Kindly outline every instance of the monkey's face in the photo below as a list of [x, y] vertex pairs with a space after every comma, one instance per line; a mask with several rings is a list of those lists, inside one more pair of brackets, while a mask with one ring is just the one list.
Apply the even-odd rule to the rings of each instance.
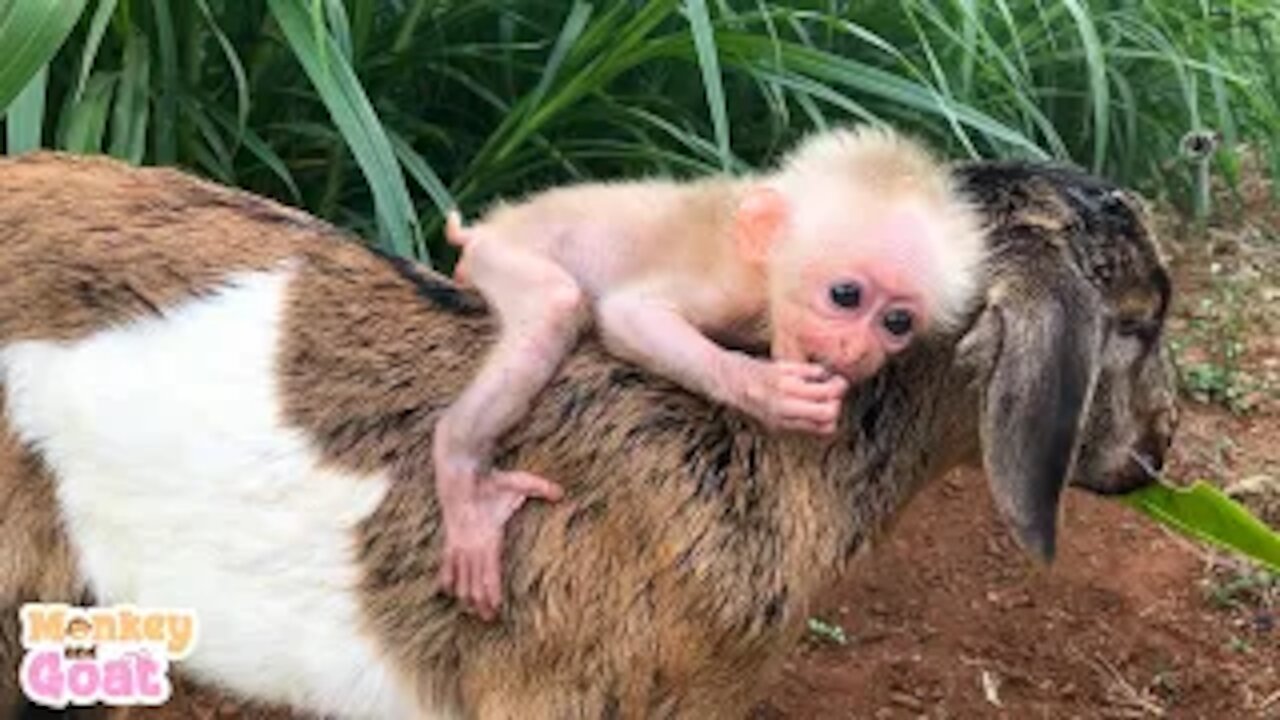
[[88, 621], [82, 618], [73, 618], [68, 623], [66, 630], [66, 635], [72, 646], [77, 647], [83, 647], [87, 645], [92, 635], [92, 626]]
[[811, 290], [792, 300], [786, 302], [775, 325], [774, 354], [782, 359], [817, 362], [845, 376], [852, 382], [859, 382], [876, 373], [888, 358], [906, 348], [919, 330], [921, 319], [919, 304], [914, 298], [892, 290], [870, 275], [844, 272], [814, 283]]
[[896, 214], [846, 240], [833, 239], [813, 245], [822, 249], [792, 268], [796, 280], [775, 300], [773, 350], [778, 358], [819, 363], [857, 383], [875, 374], [891, 356], [902, 351], [931, 324], [924, 291], [919, 285], [923, 258], [926, 227], [919, 227], [919, 220]]

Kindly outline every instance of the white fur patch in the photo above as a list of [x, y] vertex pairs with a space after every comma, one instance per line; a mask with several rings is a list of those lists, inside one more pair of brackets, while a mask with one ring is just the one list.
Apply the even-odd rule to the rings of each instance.
[[222, 292], [174, 308], [164, 316], [106, 330], [74, 343], [23, 341], [0, 349], [0, 378], [8, 394], [10, 421], [21, 438], [39, 450], [58, 478], [59, 497], [83, 568], [101, 602], [195, 609], [200, 626], [197, 648], [181, 665], [194, 675], [257, 698], [342, 717], [406, 718], [414, 714], [390, 667], [358, 624], [353, 526], [375, 509], [389, 485], [386, 476], [364, 477], [324, 468], [305, 434], [283, 424], [276, 364], [289, 271], [236, 275]]

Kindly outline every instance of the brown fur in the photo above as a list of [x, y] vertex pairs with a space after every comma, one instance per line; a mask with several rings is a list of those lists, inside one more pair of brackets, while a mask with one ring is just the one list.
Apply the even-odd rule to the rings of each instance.
[[[429, 432], [437, 414], [470, 377], [495, 331], [477, 301], [423, 269], [390, 262], [337, 238], [332, 228], [272, 204], [163, 171], [128, 170], [113, 163], [42, 156], [0, 167], [0, 344], [19, 337], [74, 337], [215, 288], [231, 270], [270, 267], [290, 257], [297, 268], [281, 364], [288, 418], [311, 434], [331, 462], [354, 469], [390, 468], [398, 481], [358, 537], [367, 627], [424, 693], [478, 717], [740, 717], [780, 657], [802, 631], [811, 601], [894, 516], [923, 483], [958, 463], [976, 463], [985, 454], [997, 493], [1026, 491], [1033, 523], [1055, 513], [1062, 480], [1034, 468], [1075, 457], [1075, 482], [1103, 493], [1141, 484], [1123, 451], [1138, 448], [1158, 464], [1173, 426], [1158, 342], [1169, 284], [1140, 214], [1108, 185], [1068, 171], [1007, 165], [974, 165], [958, 174], [994, 223], [993, 285], [963, 334], [920, 343], [850, 394], [838, 440], [770, 435], [752, 421], [611, 358], [591, 339], [573, 355], [526, 419], [503, 443], [496, 463], [565, 480], [566, 500], [527, 507], [511, 523], [507, 613], [496, 627], [463, 617], [449, 600], [432, 594], [440, 521], [431, 489]], [[65, 547], [48, 494], [13, 535], [0, 535], [0, 558]], [[1028, 307], [1046, 308], [1084, 329], [1083, 346], [1061, 360], [1044, 340]], [[51, 482], [33, 469], [0, 477], [0, 499], [33, 482]], [[1039, 442], [1025, 413], [1063, 419], [1052, 443]], [[1034, 391], [1060, 374], [1066, 380], [1060, 400]], [[33, 589], [43, 600], [65, 599], [68, 586]], [[975, 415], [1002, 440], [984, 448]], [[1140, 340], [1117, 334], [1134, 323], [1154, 332]], [[0, 593], [10, 592], [25, 575], [0, 574]], [[1043, 375], [1000, 373], [1002, 367], [1040, 369]], [[45, 198], [19, 195], [38, 180]], [[1033, 401], [1007, 407], [998, 398], [1024, 396]], [[15, 263], [34, 279], [13, 282]]]
[[0, 717], [12, 717], [21, 703], [21, 694], [17, 685], [18, 669], [21, 656], [19, 611], [23, 603], [45, 599], [69, 601], [82, 599], [85, 594], [78, 576], [75, 559], [59, 519], [54, 482], [38, 458], [18, 443], [4, 421], [4, 392], [0, 387], [0, 580]]
[[6, 277], [0, 292], [0, 337], [7, 341], [26, 338], [72, 339], [107, 325], [161, 312], [164, 307], [215, 288], [229, 272], [267, 268], [296, 252], [310, 238], [335, 232], [328, 226], [304, 214], [251, 195], [204, 182], [164, 169], [136, 170], [110, 160], [39, 153], [0, 161], [0, 234]]

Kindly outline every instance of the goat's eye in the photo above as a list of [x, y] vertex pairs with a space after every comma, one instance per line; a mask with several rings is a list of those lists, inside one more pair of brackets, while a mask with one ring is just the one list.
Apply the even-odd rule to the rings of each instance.
[[856, 309], [861, 304], [862, 296], [862, 288], [858, 283], [852, 282], [841, 282], [830, 287], [830, 297], [832, 302], [839, 307], [849, 309]]
[[902, 309], [894, 309], [886, 312], [882, 319], [882, 325], [889, 333], [899, 338], [907, 336], [912, 332], [914, 325], [914, 320], [913, 316], [909, 311]]
[[1122, 318], [1117, 322], [1116, 331], [1118, 335], [1137, 339], [1145, 343], [1152, 343], [1159, 336], [1159, 323], [1152, 320], [1136, 318]]

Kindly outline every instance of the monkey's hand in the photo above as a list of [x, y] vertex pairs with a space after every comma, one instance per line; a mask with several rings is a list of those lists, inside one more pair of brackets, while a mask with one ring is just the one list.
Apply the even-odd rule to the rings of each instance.
[[456, 596], [485, 621], [495, 619], [502, 600], [502, 571], [501, 556], [505, 523], [530, 497], [553, 501], [561, 498], [563, 491], [559, 485], [534, 474], [514, 471], [508, 472], [495, 471], [486, 477], [463, 479], [450, 483], [453, 492], [440, 494], [444, 522], [445, 542], [437, 583], [438, 589]]
[[728, 372], [733, 376], [730, 384], [736, 389], [731, 395], [740, 409], [756, 417], [771, 428], [785, 430], [796, 430], [828, 435], [835, 433], [843, 398], [849, 387], [848, 380], [816, 364], [778, 360], [768, 361], [740, 356], [741, 361], [733, 364]]

